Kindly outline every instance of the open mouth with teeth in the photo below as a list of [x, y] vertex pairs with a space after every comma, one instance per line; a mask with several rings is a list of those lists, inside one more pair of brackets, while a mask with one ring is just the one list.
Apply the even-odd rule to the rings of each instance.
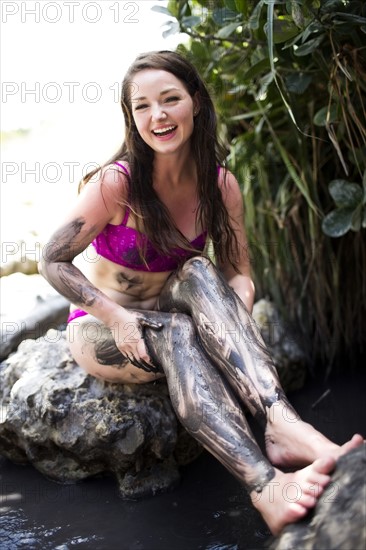
[[177, 126], [170, 126], [165, 128], [153, 130], [152, 133], [157, 136], [159, 137], [161, 136], [165, 136], [170, 134], [176, 130]]

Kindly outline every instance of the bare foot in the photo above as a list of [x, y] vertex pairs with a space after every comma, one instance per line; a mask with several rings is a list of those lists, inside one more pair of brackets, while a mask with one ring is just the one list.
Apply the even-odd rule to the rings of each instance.
[[268, 420], [265, 432], [265, 438], [267, 455], [272, 464], [283, 467], [298, 466], [303, 466], [311, 463], [318, 458], [331, 456], [335, 459], [364, 443], [363, 437], [356, 433], [351, 440], [340, 446], [331, 441], [309, 424], [302, 421], [298, 415], [279, 401], [268, 410]]
[[276, 469], [275, 477], [266, 485], [260, 493], [255, 491], [250, 494], [254, 506], [261, 514], [274, 536], [279, 534], [286, 525], [298, 521], [307, 514], [310, 509], [314, 507], [319, 497], [330, 480], [330, 474], [335, 466], [335, 459], [328, 457], [319, 459], [309, 466], [303, 469], [293, 473], [283, 473]]

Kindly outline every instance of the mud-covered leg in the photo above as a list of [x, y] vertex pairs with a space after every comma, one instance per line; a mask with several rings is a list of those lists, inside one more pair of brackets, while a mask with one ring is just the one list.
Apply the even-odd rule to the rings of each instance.
[[[307, 467], [294, 473], [286, 474], [275, 468], [264, 458], [250, 431], [243, 413], [230, 386], [224, 381], [224, 377], [201, 347], [191, 318], [183, 314], [167, 314], [167, 321], [161, 320], [164, 326], [160, 333], [151, 329], [145, 329], [145, 340], [154, 363], [161, 363], [167, 378], [172, 403], [179, 418], [188, 431], [222, 462], [224, 466], [246, 486], [254, 505], [262, 515], [273, 533], [277, 534], [286, 524], [299, 520], [316, 504], [317, 496], [313, 494], [315, 485], [319, 496], [330, 479], [329, 473], [334, 467], [334, 459], [322, 459]], [[296, 487], [296, 502], [287, 498], [289, 487]]]
[[[172, 404], [180, 421], [190, 434], [194, 437], [222, 463], [231, 473], [245, 485], [249, 492], [255, 491], [259, 492], [275, 475], [274, 469], [262, 454], [249, 428], [245, 416], [228, 384], [224, 381], [221, 374], [201, 348], [191, 319], [183, 314], [166, 314], [166, 322], [160, 311], [157, 316], [164, 326], [160, 332], [145, 328], [145, 341], [153, 362], [162, 367], [166, 376]], [[151, 319], [156, 320], [155, 315], [149, 312]]]
[[309, 464], [321, 457], [337, 457], [362, 444], [363, 436], [356, 434], [341, 447], [331, 441], [309, 424], [302, 421], [284, 394], [274, 365], [254, 321], [241, 301], [209, 260], [197, 257], [186, 262], [179, 272], [171, 276], [161, 294], [159, 308], [165, 311], [180, 311], [188, 313], [194, 322], [204, 350], [234, 390], [240, 401], [244, 402], [265, 429], [266, 451], [271, 463], [280, 466], [301, 466]]
[[187, 261], [179, 272], [170, 277], [161, 294], [159, 301], [159, 308], [164, 311], [180, 311], [188, 313], [193, 319], [203, 346], [213, 362], [219, 367], [235, 391], [245, 403], [256, 418], [265, 426], [269, 409], [280, 400], [285, 401], [292, 412], [293, 409], [287, 400], [282, 389], [272, 360], [255, 323], [242, 302], [209, 260], [198, 257]]

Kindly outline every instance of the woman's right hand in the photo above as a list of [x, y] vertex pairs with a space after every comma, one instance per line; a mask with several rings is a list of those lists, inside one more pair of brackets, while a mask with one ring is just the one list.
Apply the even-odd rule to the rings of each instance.
[[151, 328], [155, 330], [160, 330], [163, 325], [152, 321], [143, 316], [131, 312], [121, 321], [115, 323], [110, 329], [115, 340], [118, 348], [122, 354], [131, 364], [148, 372], [159, 372], [158, 367], [153, 364], [146, 347], [143, 335], [145, 327]]

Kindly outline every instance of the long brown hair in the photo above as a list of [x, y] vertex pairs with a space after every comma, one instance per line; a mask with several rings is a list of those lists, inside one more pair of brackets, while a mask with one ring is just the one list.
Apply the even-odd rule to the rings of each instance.
[[125, 123], [125, 139], [120, 148], [112, 158], [101, 167], [94, 170], [86, 175], [81, 182], [81, 186], [88, 182], [101, 168], [118, 160], [128, 161], [130, 172], [129, 182], [130, 186], [129, 202], [132, 210], [137, 214], [136, 221], [138, 229], [143, 232], [159, 251], [170, 256], [174, 248], [181, 247], [191, 250], [191, 245], [176, 227], [165, 206], [159, 199], [154, 189], [152, 180], [154, 152], [143, 140], [139, 134], [132, 115], [131, 94], [133, 90], [133, 78], [136, 73], [145, 69], [163, 70], [171, 73], [183, 83], [192, 98], [196, 94], [198, 98], [200, 109], [194, 120], [194, 127], [191, 139], [191, 151], [196, 165], [197, 175], [197, 189], [199, 200], [197, 215], [197, 221], [207, 232], [208, 238], [212, 240], [216, 258], [220, 263], [228, 261], [235, 267], [238, 255], [238, 243], [234, 232], [229, 223], [229, 217], [218, 184], [218, 167], [225, 164], [226, 151], [219, 143], [217, 136], [217, 123], [214, 105], [203, 81], [195, 67], [186, 59], [177, 53], [169, 51], [159, 51], [140, 54], [129, 68], [122, 83], [121, 102]]

